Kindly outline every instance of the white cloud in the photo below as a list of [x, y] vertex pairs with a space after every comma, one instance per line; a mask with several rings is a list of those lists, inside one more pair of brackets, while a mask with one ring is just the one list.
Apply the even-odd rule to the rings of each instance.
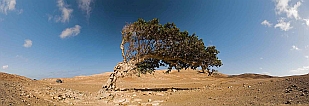
[[269, 22], [270, 21], [265, 20], [260, 24], [270, 27], [273, 25]]
[[296, 51], [302, 50], [297, 47], [298, 46], [293, 45], [291, 50], [298, 50]]
[[281, 14], [281, 13], [286, 11], [288, 7], [288, 2], [291, 0], [278, 0], [274, 1], [277, 3], [276, 6], [277, 14]]
[[305, 74], [309, 73], [309, 66], [304, 66], [302, 67], [294, 70], [290, 70], [289, 72], [295, 75], [296, 73], [298, 75]]
[[71, 36], [75, 36], [79, 34], [80, 32], [81, 26], [77, 25], [75, 25], [75, 27], [64, 29], [66, 30], [63, 30], [60, 36], [60, 38], [64, 39], [65, 38]]
[[287, 16], [290, 18], [294, 17], [296, 20], [301, 19], [298, 13], [298, 8], [301, 4], [301, 2], [297, 2], [296, 4], [287, 11]]
[[308, 27], [309, 25], [309, 19], [303, 19], [305, 22]]
[[1, 69], [6, 69], [10, 66], [7, 65], [5, 65], [1, 67], [3, 68]]
[[307, 45], [306, 44], [305, 49], [309, 48], [309, 45]]
[[278, 20], [278, 23], [273, 27], [275, 28], [279, 27], [281, 30], [286, 31], [287, 31], [293, 28], [294, 27], [290, 26], [290, 20], [289, 22], [285, 22], [284, 19], [285, 18], [280, 18], [282, 19]]
[[303, 2], [299, 1], [293, 6], [289, 6], [289, 2], [292, 0], [277, 0], [275, 1], [276, 3], [276, 13], [279, 14], [286, 13], [287, 17], [290, 18], [295, 18], [296, 20], [301, 19], [301, 18], [298, 13], [298, 7], [300, 7], [302, 3]]
[[268, 72], [263, 72], [260, 74], [267, 75], [272, 75]]
[[90, 6], [93, 1], [94, 0], [78, 0], [78, 6], [82, 11], [86, 13], [86, 18], [89, 19], [90, 15], [92, 9], [91, 6]]
[[261, 57], [260, 59], [262, 60], [264, 58]]
[[[59, 9], [62, 13], [61, 17], [58, 16], [56, 19], [56, 23], [57, 22], [61, 21], [62, 23], [67, 22], [69, 22], [69, 20], [73, 11], [73, 9], [68, 8], [67, 4], [65, 4], [63, 0], [58, 0], [57, 5], [59, 8]], [[50, 16], [49, 19], [50, 21]]]
[[23, 45], [24, 47], [28, 48], [32, 46], [32, 41], [28, 39], [26, 39]]
[[12, 11], [15, 10], [16, 0], [1, 0], [0, 3], [0, 12], [5, 13], [3, 14], [7, 14], [8, 11]]
[[305, 56], [305, 58], [309, 59], [309, 56]]

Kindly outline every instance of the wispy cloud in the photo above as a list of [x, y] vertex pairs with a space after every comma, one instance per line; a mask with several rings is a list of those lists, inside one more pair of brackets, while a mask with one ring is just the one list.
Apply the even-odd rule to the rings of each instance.
[[298, 46], [293, 45], [291, 50], [298, 50], [296, 51], [302, 50], [297, 47]]
[[89, 19], [90, 17], [91, 12], [92, 8], [91, 7], [91, 3], [93, 3], [93, 0], [78, 0], [77, 3], [78, 1], [78, 6], [82, 11], [86, 13], [86, 18]]
[[302, 19], [304, 20], [306, 25], [309, 26], [309, 19]]
[[20, 9], [17, 14], [22, 14], [23, 13], [23, 9]]
[[1, 0], [0, 3], [0, 12], [5, 13], [3, 14], [7, 14], [9, 10], [10, 11], [11, 11], [15, 10], [16, 0]]
[[284, 19], [285, 18], [280, 18], [282, 19], [278, 20], [278, 22], [274, 27], [274, 28], [278, 28], [277, 27], [281, 29], [283, 31], [287, 31], [293, 28], [294, 27], [290, 26], [290, 20], [289, 22], [285, 22]]
[[[69, 22], [71, 16], [73, 11], [73, 9], [67, 7], [69, 6], [65, 3], [64, 2], [63, 0], [58, 0], [57, 3], [57, 7], [58, 5], [59, 9], [62, 13], [60, 17], [58, 16], [54, 17], [57, 19], [55, 19], [57, 23], [58, 22], [61, 21], [62, 23]], [[52, 18], [48, 17], [50, 21], [50, 19]]]
[[77, 25], [75, 25], [75, 27], [65, 29], [65, 31], [64, 29], [60, 35], [60, 38], [64, 39], [64, 38], [72, 36], [75, 36], [79, 34], [81, 29], [81, 26]]
[[32, 41], [30, 39], [26, 39], [23, 45], [24, 47], [28, 48], [32, 46]]
[[265, 20], [262, 22], [261, 23], [261, 24], [266, 26], [271, 27], [272, 25], [269, 21]]
[[289, 72], [293, 74], [298, 74], [298, 75], [302, 74], [306, 74], [309, 73], [309, 66], [303, 66], [303, 67], [295, 69], [296, 70], [290, 70]]
[[47, 18], [48, 16], [48, 21], [52, 20], [53, 18], [53, 16], [49, 14], [46, 14]]
[[289, 6], [289, 2], [292, 0], [277, 0], [275, 1], [276, 5], [276, 13], [279, 14], [283, 14], [285, 13], [288, 18], [295, 18], [296, 20], [301, 19], [301, 18], [298, 13], [298, 8], [301, 6], [302, 2], [300, 1], [298, 1], [295, 5], [291, 6]]
[[7, 65], [5, 65], [1, 67], [3, 68], [1, 69], [6, 69], [10, 66]]
[[14, 57], [20, 60], [26, 61], [27, 63], [28, 59], [29, 58], [26, 58], [21, 55], [17, 55]]
[[309, 59], [309, 56], [305, 56], [305, 58]]

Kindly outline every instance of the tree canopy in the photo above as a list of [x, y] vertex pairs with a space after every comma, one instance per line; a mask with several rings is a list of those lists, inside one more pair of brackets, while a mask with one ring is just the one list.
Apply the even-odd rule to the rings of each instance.
[[190, 34], [186, 31], [182, 31], [173, 23], [167, 23], [162, 26], [157, 18], [147, 21], [140, 19], [133, 23], [129, 23], [124, 26], [122, 30], [122, 41], [120, 47], [122, 51], [123, 61], [132, 63], [136, 66], [137, 70], [143, 73], [149, 72], [153, 71], [160, 66], [169, 66], [169, 72], [173, 66], [174, 67], [179, 70], [183, 68], [191, 68], [196, 69], [197, 67], [201, 67], [203, 71], [207, 68], [208, 72], [210, 67], [219, 67], [223, 64], [220, 59], [216, 56], [220, 53], [215, 46], [210, 46], [206, 47], [203, 42], [203, 40], [198, 38], [195, 34]]

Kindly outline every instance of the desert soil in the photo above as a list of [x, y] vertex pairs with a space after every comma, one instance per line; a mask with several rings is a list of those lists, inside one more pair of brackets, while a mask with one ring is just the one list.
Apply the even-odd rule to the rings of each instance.
[[[233, 105], [237, 106], [250, 105], [263, 105], [267, 106], [272, 105], [309, 105], [309, 75], [282, 77], [274, 77], [265, 75], [253, 74], [231, 75], [217, 74], [219, 75], [209, 76], [199, 73], [195, 70], [182, 70], [179, 72], [173, 71], [169, 74], [164, 74], [163, 71], [157, 71], [153, 74], [147, 74], [140, 77], [134, 76], [130, 76], [118, 79], [117, 82], [118, 91], [112, 91], [103, 93], [99, 93], [102, 86], [107, 80], [110, 73], [105, 73], [88, 76], [78, 76], [71, 78], [54, 78], [35, 80], [20, 76], [0, 72], [0, 106], [65, 106], [69, 105], [86, 106], [111, 106], [116, 105], [139, 106], [196, 106]], [[56, 79], [61, 79], [64, 83], [57, 83]]]

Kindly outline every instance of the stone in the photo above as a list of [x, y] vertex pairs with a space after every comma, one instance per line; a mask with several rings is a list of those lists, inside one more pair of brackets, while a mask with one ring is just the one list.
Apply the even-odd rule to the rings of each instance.
[[66, 98], [62, 95], [58, 95], [58, 100], [64, 100]]
[[173, 93], [174, 92], [178, 91], [176, 89], [172, 89]]
[[154, 106], [150, 103], [147, 103], [146, 106]]
[[153, 100], [149, 99], [148, 98], [148, 102], [151, 102]]
[[56, 82], [58, 83], [62, 83], [64, 82], [60, 79], [57, 79]]
[[291, 104], [290, 100], [288, 101], [286, 101], [285, 104]]
[[162, 93], [157, 93], [156, 95], [160, 96], [164, 96], [164, 94]]
[[152, 106], [159, 106], [161, 102], [162, 104], [163, 100], [156, 100], [151, 102], [152, 104]]
[[141, 99], [133, 99], [133, 102], [141, 102], [143, 100]]
[[113, 102], [116, 103], [122, 103], [126, 101], [126, 99], [124, 98], [116, 98], [118, 99], [114, 99]]

